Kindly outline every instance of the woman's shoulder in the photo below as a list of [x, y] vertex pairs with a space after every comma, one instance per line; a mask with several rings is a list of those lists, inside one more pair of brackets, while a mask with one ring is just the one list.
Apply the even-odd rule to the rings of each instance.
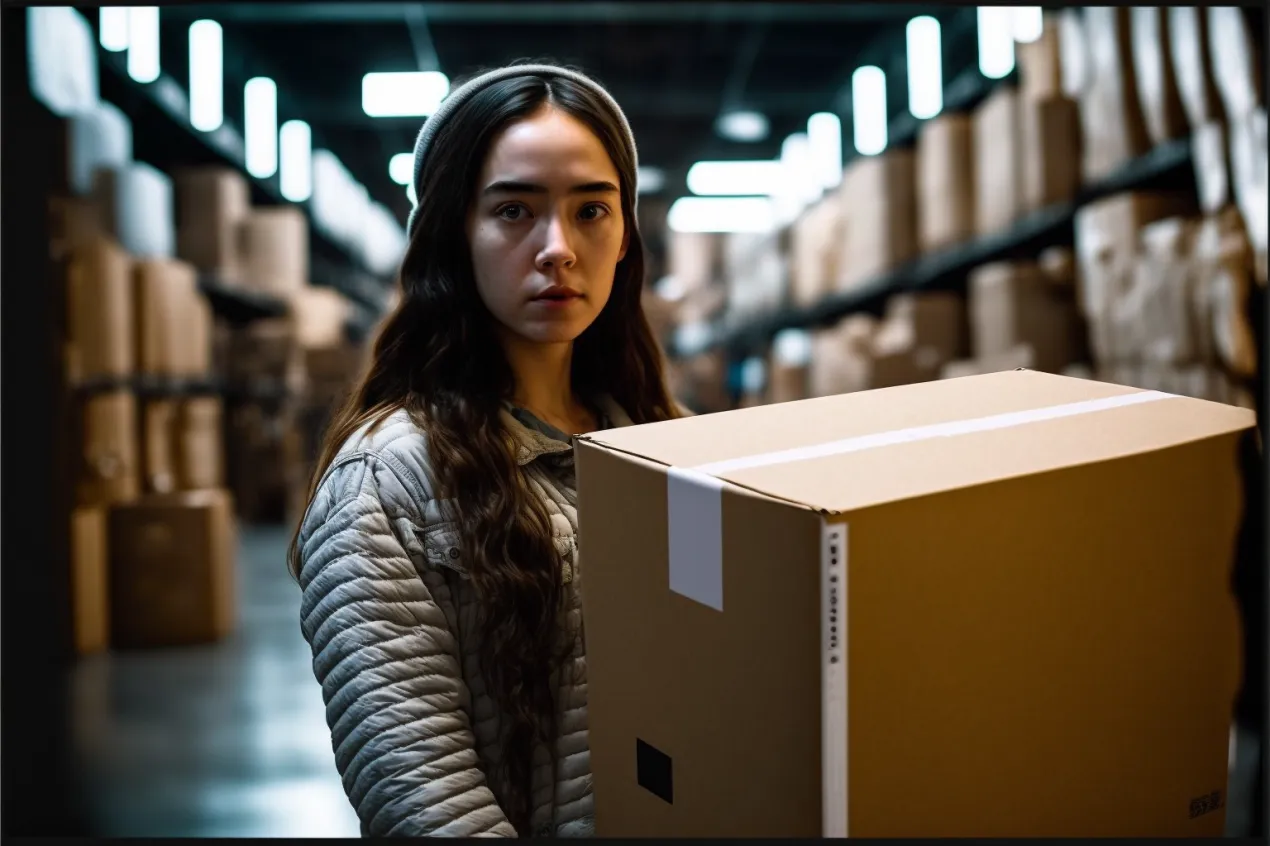
[[369, 421], [353, 432], [340, 446], [318, 487], [332, 493], [348, 489], [351, 483], [360, 489], [362, 485], [355, 480], [364, 478], [364, 470], [369, 468], [374, 486], [382, 494], [381, 498], [403, 499], [419, 508], [434, 498], [434, 483], [426, 432], [406, 409], [397, 409], [385, 416]]

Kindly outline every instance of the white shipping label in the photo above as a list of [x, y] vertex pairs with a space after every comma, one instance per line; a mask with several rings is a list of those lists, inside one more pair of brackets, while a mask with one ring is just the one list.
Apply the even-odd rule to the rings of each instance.
[[722, 495], [723, 481], [716, 477], [690, 469], [670, 467], [667, 473], [669, 572], [669, 586], [672, 591], [721, 612], [723, 608]]

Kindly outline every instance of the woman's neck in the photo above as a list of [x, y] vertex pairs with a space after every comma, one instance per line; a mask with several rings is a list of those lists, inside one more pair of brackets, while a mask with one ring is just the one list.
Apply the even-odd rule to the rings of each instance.
[[573, 392], [571, 368], [573, 343], [543, 344], [527, 342], [521, 339], [505, 339], [504, 347], [516, 384], [513, 400], [516, 404], [538, 415], [568, 421], [575, 419], [579, 411], [579, 403]]

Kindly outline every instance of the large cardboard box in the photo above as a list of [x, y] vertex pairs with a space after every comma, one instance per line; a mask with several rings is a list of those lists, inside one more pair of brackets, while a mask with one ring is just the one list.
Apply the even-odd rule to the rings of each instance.
[[142, 406], [142, 471], [144, 488], [147, 493], [168, 494], [177, 490], [176, 448], [178, 401], [168, 398], [147, 400]]
[[66, 376], [71, 385], [93, 380], [115, 380], [131, 376], [136, 364], [134, 296], [131, 259], [116, 243], [104, 237], [92, 237], [71, 251], [66, 266], [67, 331]]
[[1041, 37], [1029, 43], [1017, 42], [1016, 47], [1021, 92], [1024, 99], [1047, 99], [1062, 95], [1064, 91], [1063, 42], [1064, 33], [1057, 14], [1045, 13]]
[[1012, 225], [1023, 211], [1020, 109], [1017, 90], [1006, 85], [996, 88], [979, 106], [974, 115], [975, 189], [976, 231], [981, 235], [991, 235]]
[[997, 262], [975, 268], [969, 279], [969, 312], [972, 347], [975, 358], [984, 359], [1005, 355], [1021, 344], [1031, 348], [1034, 360], [1026, 366], [1049, 372], [1059, 372], [1064, 367], [1084, 357], [1084, 327], [1074, 297], [1068, 292], [1051, 285], [1037, 265], [1030, 262]]
[[1022, 208], [1029, 211], [1074, 200], [1081, 186], [1081, 149], [1082, 137], [1078, 102], [1069, 98], [1058, 96], [1045, 99], [1025, 99], [1020, 104], [1020, 168], [1022, 183]]
[[105, 506], [134, 500], [141, 490], [141, 459], [139, 453], [138, 405], [135, 395], [126, 389], [86, 395], [76, 406], [77, 424], [74, 428], [79, 437], [80, 451], [76, 471], [76, 500], [78, 505], [88, 507]]
[[175, 464], [177, 481], [181, 490], [200, 490], [222, 487], [225, 483], [223, 401], [218, 397], [195, 397], [180, 402], [175, 420]]
[[1247, 410], [1061, 376], [1017, 371], [837, 396], [593, 433], [578, 440], [579, 521], [588, 549], [584, 606], [587, 623], [589, 729], [597, 835], [604, 837], [1222, 836], [1231, 704], [1240, 683], [1240, 622], [1228, 579], [1243, 511], [1237, 447], [1255, 424]]
[[198, 327], [192, 326], [193, 301], [199, 297], [196, 273], [192, 264], [174, 260], [148, 260], [136, 263], [134, 267], [137, 343], [137, 370], [141, 375], [164, 377], [179, 376], [188, 364], [184, 347], [190, 343], [192, 332], [199, 333]]
[[808, 380], [810, 397], [828, 396], [868, 389], [871, 385], [872, 363], [872, 340], [877, 328], [877, 320], [869, 314], [852, 314], [834, 326], [813, 332], [811, 365]]
[[916, 147], [917, 222], [919, 247], [924, 252], [971, 240], [975, 233], [975, 163], [973, 123], [970, 114], [946, 113], [927, 121], [919, 131]]
[[844, 230], [839, 196], [831, 192], [806, 210], [791, 227], [789, 272], [791, 301], [800, 305], [812, 304], [832, 290], [843, 248]]
[[1132, 49], [1130, 9], [1126, 7], [1085, 7], [1084, 12], [1091, 62], [1091, 86], [1082, 101], [1082, 123], [1084, 131], [1084, 176], [1087, 182], [1103, 178], [1132, 159], [1146, 152], [1151, 144], [1139, 99]]
[[250, 213], [250, 190], [246, 178], [239, 172], [228, 168], [205, 167], [180, 170], [175, 175], [177, 207], [177, 245], [178, 255], [202, 271], [214, 274], [222, 282], [232, 285], [242, 283], [242, 262], [238, 231], [239, 227]]
[[133, 504], [112, 509], [109, 523], [112, 645], [122, 648], [162, 647], [217, 641], [231, 632], [236, 618], [235, 571], [237, 538], [231, 496], [224, 490], [208, 490], [142, 498]]
[[878, 155], [861, 157], [853, 161], [846, 170], [839, 191], [845, 218], [845, 251], [839, 272], [838, 289], [850, 289], [915, 257], [918, 251], [916, 197], [916, 158], [913, 150], [895, 148]]
[[288, 306], [294, 324], [297, 342], [302, 349], [324, 348], [340, 344], [344, 340], [346, 323], [352, 315], [352, 308], [349, 300], [333, 288], [305, 286], [288, 297]]
[[672, 232], [667, 236], [667, 262], [668, 272], [686, 291], [709, 286], [721, 277], [723, 237], [715, 233]]
[[309, 242], [308, 221], [302, 211], [293, 207], [254, 208], [240, 224], [238, 229], [243, 267], [243, 279], [246, 287], [264, 293], [286, 296], [304, 288], [309, 283]]

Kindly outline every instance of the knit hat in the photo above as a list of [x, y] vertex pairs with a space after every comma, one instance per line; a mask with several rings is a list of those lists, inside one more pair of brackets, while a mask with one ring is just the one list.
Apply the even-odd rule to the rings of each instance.
[[416, 202], [410, 213], [407, 224], [407, 237], [412, 236], [418, 220], [418, 198], [422, 195], [421, 176], [426, 155], [437, 134], [450, 116], [475, 94], [496, 81], [521, 76], [544, 76], [568, 79], [588, 89], [603, 101], [618, 118], [624, 141], [633, 161], [638, 162], [636, 144], [625, 114], [610, 94], [598, 83], [582, 73], [553, 65], [527, 64], [509, 66], [485, 73], [470, 80], [448, 94], [433, 114], [425, 120], [417, 137], [414, 152], [413, 180]]

